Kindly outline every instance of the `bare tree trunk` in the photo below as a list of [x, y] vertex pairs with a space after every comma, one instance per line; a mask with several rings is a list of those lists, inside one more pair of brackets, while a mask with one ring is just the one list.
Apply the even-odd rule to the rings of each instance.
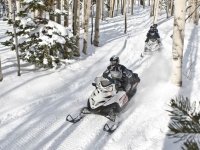
[[[51, 8], [54, 13], [55, 9], [54, 0], [50, 0]], [[55, 17], [54, 14], [49, 13], [49, 19], [53, 21], [55, 21]]]
[[88, 38], [88, 29], [89, 19], [91, 4], [91, 0], [84, 0], [84, 29], [83, 44], [83, 48], [82, 52], [85, 54], [87, 54], [87, 50]]
[[131, 15], [133, 15], [134, 2], [134, 0], [131, 0]]
[[121, 0], [121, 13], [123, 16], [124, 12], [124, 0]]
[[155, 0], [154, 3], [154, 13], [153, 24], [157, 24], [158, 13], [159, 7], [159, 0]]
[[126, 0], [124, 0], [124, 9], [125, 23], [125, 27], [124, 32], [126, 35], [127, 31], [127, 13]]
[[200, 10], [196, 9], [198, 6], [198, 1], [196, 0], [192, 0], [193, 4], [192, 2], [192, 12], [194, 12], [192, 16], [193, 22], [194, 24], [198, 25], [198, 17], [199, 19], [198, 12]]
[[101, 9], [102, 13], [101, 11], [101, 20], [104, 20], [104, 0], [102, 0]]
[[94, 46], [98, 46], [99, 44], [99, 28], [100, 14], [100, 6], [101, 0], [96, 0], [96, 12], [95, 25], [95, 29], [94, 42]]
[[173, 61], [172, 77], [172, 81], [175, 85], [180, 86], [182, 86], [182, 62], [183, 54], [184, 42], [184, 38], [185, 20], [186, 2], [186, 0], [176, 0], [174, 1], [175, 7], [174, 22], [173, 35], [173, 39], [172, 54], [173, 58], [172, 63]]
[[1, 56], [0, 59], [0, 81], [4, 80], [3, 79], [3, 77], [1, 65]]
[[154, 10], [155, 0], [151, 0], [151, 9], [150, 16], [154, 16]]
[[171, 0], [170, 9], [170, 15], [173, 16], [174, 14], [174, 0]]
[[8, 10], [9, 8], [8, 17], [10, 19], [12, 19], [13, 6], [12, 5], [12, 0], [8, 0]]
[[[56, 0], [56, 8], [59, 10], [61, 10], [61, 0]], [[62, 15], [58, 14], [56, 16], [56, 22], [59, 24], [61, 24], [61, 16]]]
[[68, 28], [69, 24], [68, 18], [69, 14], [69, 0], [65, 0], [64, 3], [64, 10], [68, 12], [68, 14], [66, 15], [64, 15], [64, 26], [66, 27], [67, 26]]
[[91, 37], [90, 41], [92, 45], [93, 43], [93, 32], [94, 32], [93, 30], [94, 26], [93, 28], [94, 25], [93, 24], [94, 20], [93, 22], [94, 18], [94, 8], [92, 3], [91, 10]]
[[79, 42], [80, 36], [80, 0], [74, 0], [73, 9], [73, 33], [76, 38], [76, 45], [77, 47], [74, 55], [76, 56], [80, 56], [80, 46]]
[[119, 8], [119, 4], [120, 0], [117, 0], [117, 16], [118, 14]]
[[[21, 76], [21, 74], [20, 71], [21, 73], [20, 69], [21, 71], [20, 66], [20, 61], [18, 47], [18, 41], [16, 27], [15, 23], [13, 25], [14, 38], [15, 48], [15, 49], [17, 61], [18, 73], [17, 72], [18, 76]], [[15, 10], [13, 8], [13, 23], [14, 21], [15, 22], [16, 18], [15, 14]], [[16, 7], [16, 3], [13, 3], [14, 7]]]
[[19, 13], [20, 11], [20, 0], [16, 0], [16, 12]]
[[109, 13], [109, 17], [114, 17], [112, 16], [113, 12], [113, 6], [114, 0], [110, 0], [109, 6], [110, 8]]
[[115, 5], [115, 1], [117, 0], [113, 0], [112, 13], [112, 17], [114, 17]]

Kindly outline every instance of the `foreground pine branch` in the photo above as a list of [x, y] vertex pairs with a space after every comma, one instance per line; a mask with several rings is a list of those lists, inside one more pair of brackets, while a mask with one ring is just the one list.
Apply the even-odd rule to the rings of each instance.
[[168, 133], [168, 137], [169, 136], [177, 139], [177, 141], [175, 142], [184, 141], [184, 145], [183, 148], [182, 146], [183, 150], [189, 149], [187, 148], [190, 147], [189, 150], [191, 150], [195, 149], [195, 146], [199, 146], [196, 144], [199, 143], [200, 135], [200, 118], [199, 103], [194, 102], [191, 104], [189, 99], [181, 96], [175, 99], [171, 99], [170, 106], [173, 109], [167, 111], [170, 113], [171, 119], [171, 123], [170, 121], [168, 128], [169, 126], [170, 132]]

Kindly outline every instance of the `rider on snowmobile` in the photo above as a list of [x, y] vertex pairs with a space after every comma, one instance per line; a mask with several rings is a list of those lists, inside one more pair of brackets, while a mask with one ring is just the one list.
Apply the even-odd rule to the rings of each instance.
[[124, 66], [120, 64], [119, 65], [119, 60], [120, 61], [118, 56], [115, 55], [110, 58], [110, 64], [104, 72], [103, 75], [103, 77], [109, 79], [110, 81], [115, 83], [119, 90], [121, 89], [125, 91], [126, 92], [128, 92], [129, 91], [131, 87], [131, 83], [130, 83], [131, 78], [133, 78], [133, 74], [134, 75], [132, 71], [128, 69]]
[[157, 27], [157, 24], [155, 24], [151, 26], [150, 29], [147, 34], [147, 39], [144, 41], [147, 42], [150, 40], [148, 39], [157, 39], [159, 44], [160, 42], [160, 38]]

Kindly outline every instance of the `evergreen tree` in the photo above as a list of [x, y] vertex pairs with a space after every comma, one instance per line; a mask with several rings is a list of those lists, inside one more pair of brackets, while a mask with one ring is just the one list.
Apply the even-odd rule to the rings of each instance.
[[189, 99], [188, 98], [180, 97], [179, 98], [173, 99], [171, 101], [170, 105], [172, 109], [173, 110], [167, 110], [170, 112], [171, 120], [168, 127], [169, 127], [170, 131], [168, 134], [168, 136], [179, 139], [177, 141], [177, 142], [182, 141], [184, 142], [182, 148], [184, 150], [195, 150], [197, 149], [200, 136], [200, 111], [199, 102], [198, 105], [194, 102], [191, 104]]
[[[72, 58], [74, 50], [76, 48], [74, 38], [67, 29], [60, 25], [55, 22], [49, 20], [40, 16], [38, 17], [32, 17], [30, 12], [35, 12], [35, 10], [39, 10], [50, 11], [48, 6], [45, 5], [42, 0], [33, 0], [31, 1], [22, 3], [24, 9], [19, 12], [18, 17], [14, 23], [11, 19], [7, 23], [11, 24], [15, 23], [17, 28], [17, 33], [19, 40], [19, 45], [18, 45], [20, 53], [20, 59], [24, 60], [34, 64], [40, 67], [52, 67], [60, 63], [60, 58]], [[13, 41], [14, 36], [12, 32], [7, 31], [7, 35], [11, 37], [8, 41], [3, 42], [2, 44], [7, 46], [11, 46], [11, 49], [14, 50], [15, 45]]]

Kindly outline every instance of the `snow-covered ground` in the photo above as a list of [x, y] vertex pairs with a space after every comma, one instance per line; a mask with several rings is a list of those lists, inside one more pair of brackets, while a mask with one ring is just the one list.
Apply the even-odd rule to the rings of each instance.
[[[198, 49], [200, 45], [199, 39], [200, 33], [200, 26], [196, 26], [189, 24], [186, 25], [185, 40], [185, 47], [183, 65], [183, 87], [180, 89], [170, 83], [171, 71], [171, 58], [172, 40], [169, 36], [172, 34], [173, 18], [166, 19], [162, 15], [159, 19], [158, 28], [162, 41], [163, 47], [162, 51], [151, 56], [139, 57], [143, 51], [146, 34], [152, 21], [149, 17], [149, 10], [141, 7], [137, 7], [134, 12], [134, 16], [128, 15], [128, 33], [124, 35], [124, 17], [120, 16], [114, 17], [102, 22], [100, 29], [100, 47], [96, 47], [90, 46], [89, 52], [89, 56], [82, 56], [79, 60], [66, 62], [60, 68], [47, 70], [42, 69], [38, 70], [28, 63], [22, 63], [21, 72], [21, 77], [17, 76], [16, 58], [15, 53], [11, 51], [6, 47], [0, 45], [0, 56], [2, 60], [2, 65], [4, 80], [0, 84], [0, 150], [53, 150], [57, 149], [62, 150], [162, 150], [175, 150], [180, 149], [180, 143], [173, 143], [173, 140], [168, 138], [166, 135], [170, 118], [167, 111], [170, 99], [178, 95], [182, 95], [187, 96], [193, 100], [198, 100], [199, 96], [200, 83], [199, 59], [200, 53]], [[103, 126], [108, 120], [102, 116], [88, 115], [81, 121], [74, 125], [65, 121], [66, 115], [81, 108], [86, 105], [88, 96], [92, 93], [93, 87], [91, 84], [95, 77], [101, 75], [109, 63], [109, 58], [114, 54], [118, 55], [122, 64], [139, 74], [141, 80], [136, 94], [132, 99], [127, 107], [127, 111], [122, 115], [123, 121], [117, 130], [111, 135], [102, 131]], [[0, 19], [0, 41], [5, 40], [5, 31], [10, 27]]]

